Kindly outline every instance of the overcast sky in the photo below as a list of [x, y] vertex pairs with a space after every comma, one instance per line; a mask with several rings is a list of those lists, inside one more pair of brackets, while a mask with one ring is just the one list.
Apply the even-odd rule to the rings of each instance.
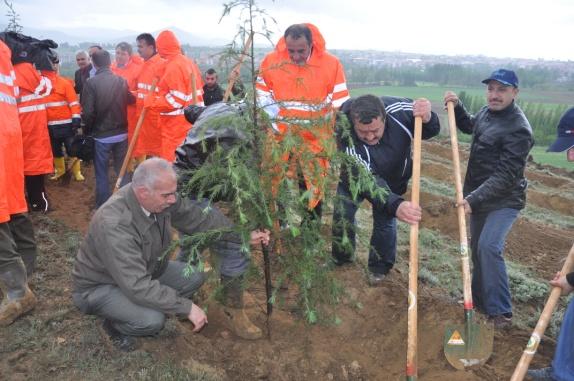
[[[292, 23], [311, 22], [319, 27], [330, 49], [369, 49], [451, 55], [464, 54], [493, 56], [574, 60], [572, 37], [574, 33], [574, 0], [464, 0], [460, 1], [426, 0], [262, 0], [257, 3], [276, 19], [277, 23], [269, 26], [275, 33], [273, 40], [277, 40], [284, 29]], [[69, 28], [88, 27], [132, 30], [137, 32], [150, 31], [175, 26], [196, 35], [210, 36], [229, 40], [234, 34], [240, 13], [235, 11], [218, 25], [225, 1], [209, 0], [99, 0], [95, 1], [51, 0], [13, 0], [14, 7], [21, 17], [21, 24], [27, 27], [58, 29], [64, 31]], [[0, 14], [6, 14], [4, 4]]]

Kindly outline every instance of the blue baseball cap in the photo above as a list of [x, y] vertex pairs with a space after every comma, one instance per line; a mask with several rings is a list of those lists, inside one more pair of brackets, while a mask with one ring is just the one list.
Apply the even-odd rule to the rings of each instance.
[[504, 85], [509, 86], [518, 87], [519, 81], [514, 71], [505, 69], [498, 69], [491, 73], [490, 77], [481, 82], [485, 84], [493, 80], [500, 82]]
[[571, 148], [574, 147], [574, 107], [566, 111], [564, 115], [561, 118], [557, 127], [557, 138], [550, 146], [547, 150], [547, 152], [562, 152]]

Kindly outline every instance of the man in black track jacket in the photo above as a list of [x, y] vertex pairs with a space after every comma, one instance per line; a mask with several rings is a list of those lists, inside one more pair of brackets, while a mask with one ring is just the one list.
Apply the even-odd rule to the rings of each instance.
[[455, 113], [457, 126], [462, 132], [473, 135], [468, 164], [463, 190], [464, 198], [463, 203], [466, 213], [470, 215], [470, 230], [473, 267], [472, 282], [472, 293], [476, 308], [490, 317], [497, 328], [504, 328], [511, 325], [512, 310], [508, 279], [503, 253], [506, 237], [520, 210], [524, 208], [527, 182], [524, 176], [524, 171], [528, 154], [533, 145], [532, 129], [522, 110], [515, 104], [515, 99], [518, 94], [518, 78], [512, 70], [498, 69], [482, 82], [487, 85], [486, 95], [488, 103], [474, 117], [469, 114], [453, 92], [446, 92], [444, 102], [452, 101], [455, 105]]
[[357, 171], [350, 168], [342, 168], [333, 218], [333, 242], [332, 255], [336, 264], [340, 265], [351, 262], [355, 247], [355, 214], [361, 202], [366, 199], [373, 205], [373, 232], [371, 237], [368, 266], [369, 270], [369, 283], [373, 286], [380, 284], [395, 262], [396, 250], [396, 219], [412, 224], [419, 222], [422, 215], [421, 208], [413, 205], [402, 198], [412, 173], [411, 142], [413, 137], [415, 116], [421, 116], [423, 121], [423, 139], [428, 139], [438, 134], [440, 130], [440, 125], [437, 115], [431, 111], [431, 103], [425, 99], [419, 99], [414, 102], [407, 98], [385, 97], [379, 98], [373, 95], [365, 95], [355, 99], [351, 99], [344, 103], [341, 109], [352, 126], [349, 137], [339, 136], [339, 148], [355, 159], [374, 175], [378, 187], [386, 190], [388, 194], [383, 202], [370, 191], [362, 190], [358, 192], [357, 197], [353, 197], [351, 176]]

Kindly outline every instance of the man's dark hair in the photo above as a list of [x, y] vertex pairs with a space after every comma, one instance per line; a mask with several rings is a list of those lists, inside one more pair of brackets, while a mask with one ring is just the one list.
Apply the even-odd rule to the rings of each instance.
[[[98, 51], [102, 51], [104, 49], [99, 45], [93, 45], [88, 48], [88, 52], [90, 51], [90, 50], [94, 48]], [[87, 53], [89, 54], [87, 55], [91, 58], [93, 54], [93, 53]]]
[[312, 34], [310, 29], [307, 25], [303, 24], [293, 24], [286, 29], [284, 35], [285, 40], [289, 36], [296, 40], [304, 36], [311, 47], [312, 44]]
[[109, 67], [111, 64], [111, 57], [108, 51], [106, 50], [101, 50], [94, 52], [91, 57], [93, 65], [98, 68]]
[[121, 42], [116, 45], [116, 50], [119, 49], [126, 52], [131, 56], [133, 51], [131, 44], [130, 44], [126, 42]]
[[363, 95], [353, 100], [350, 109], [350, 115], [353, 122], [359, 122], [363, 124], [370, 124], [374, 118], [375, 119], [379, 117], [383, 120], [386, 118], [386, 112], [383, 104], [380, 98], [374, 95], [366, 94], [368, 95]]
[[136, 41], [142, 40], [145, 41], [148, 46], [150, 46], [150, 45], [154, 47], [154, 51], [156, 48], [156, 43], [154, 37], [149, 33], [142, 33], [136, 37]]
[[217, 74], [216, 70], [212, 68], [209, 68], [205, 73], [206, 75], [210, 75]]

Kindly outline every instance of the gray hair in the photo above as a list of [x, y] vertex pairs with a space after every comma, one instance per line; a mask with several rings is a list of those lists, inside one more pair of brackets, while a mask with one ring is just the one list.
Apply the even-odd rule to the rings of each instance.
[[77, 57], [81, 55], [86, 56], [84, 57], [89, 58], [89, 55], [87, 51], [83, 50], [80, 50], [76, 52], [75, 56]]
[[166, 176], [171, 176], [176, 177], [176, 174], [173, 168], [172, 163], [164, 159], [155, 157], [156, 158], [151, 158], [144, 161], [137, 166], [132, 177], [132, 186], [138, 188], [143, 187], [149, 190], [154, 190], [157, 180]]

